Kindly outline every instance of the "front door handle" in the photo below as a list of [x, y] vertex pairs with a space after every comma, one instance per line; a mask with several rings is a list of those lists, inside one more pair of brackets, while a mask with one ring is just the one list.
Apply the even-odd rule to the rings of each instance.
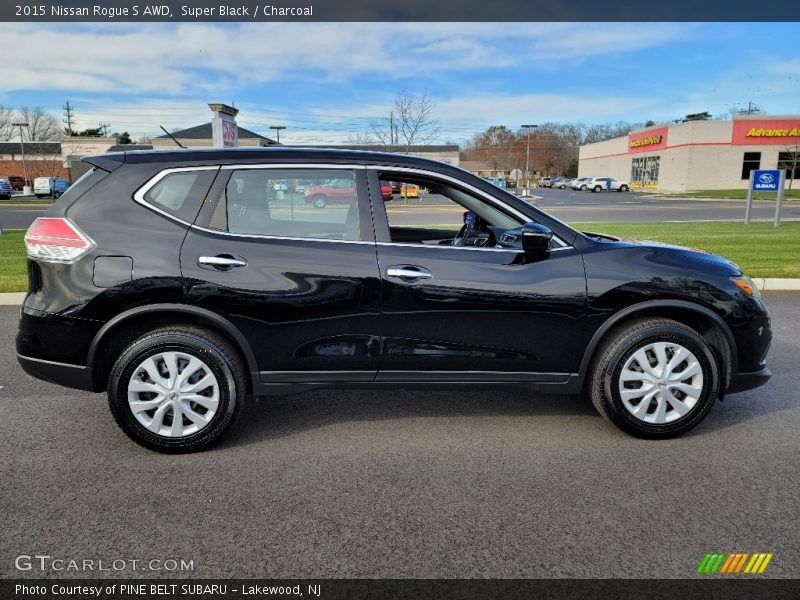
[[397, 277], [405, 280], [428, 279], [432, 278], [433, 274], [428, 270], [424, 268], [416, 266], [393, 266], [387, 268], [387, 276], [392, 277]]
[[209, 267], [219, 270], [228, 270], [235, 267], [244, 267], [248, 264], [245, 259], [226, 254], [222, 254], [215, 256], [202, 256], [198, 258], [198, 264], [202, 266]]

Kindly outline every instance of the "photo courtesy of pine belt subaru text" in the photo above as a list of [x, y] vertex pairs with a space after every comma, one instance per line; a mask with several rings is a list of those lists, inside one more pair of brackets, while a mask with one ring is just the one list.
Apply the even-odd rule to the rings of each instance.
[[[402, 155], [340, 150], [271, 148], [111, 153], [84, 159], [90, 168], [27, 230], [29, 289], [22, 308], [16, 343], [18, 360], [27, 374], [65, 386], [107, 394], [110, 410], [122, 430], [136, 442], [157, 451], [184, 452], [206, 448], [227, 431], [249, 398], [332, 388], [426, 388], [462, 391], [510, 387], [537, 393], [579, 394], [591, 399], [598, 412], [624, 432], [643, 438], [672, 438], [695, 427], [723, 395], [763, 385], [771, 375], [765, 363], [771, 339], [769, 315], [753, 282], [733, 262], [698, 250], [579, 231], [496, 186], [453, 165]], [[410, 201], [388, 201], [394, 188], [425, 191]]]

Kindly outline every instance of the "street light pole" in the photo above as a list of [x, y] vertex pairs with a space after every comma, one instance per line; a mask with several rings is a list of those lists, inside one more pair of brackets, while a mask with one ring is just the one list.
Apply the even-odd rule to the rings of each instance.
[[22, 161], [23, 164], [24, 178], [25, 181], [23, 185], [23, 190], [28, 184], [28, 176], [25, 155], [24, 150], [23, 131], [22, 127], [28, 127], [29, 124], [26, 122], [19, 122], [17, 123], [12, 123], [12, 126], [19, 127], [20, 135], [20, 141]]
[[529, 191], [529, 173], [530, 151], [530, 135], [531, 129], [539, 127], [535, 124], [524, 124], [520, 127], [527, 130], [526, 139], [526, 164], [525, 175], [526, 179], [525, 194], [523, 195], [528, 195]]
[[286, 129], [286, 126], [269, 126], [269, 128], [275, 130], [276, 132], [276, 140], [279, 145], [280, 143], [280, 130]]

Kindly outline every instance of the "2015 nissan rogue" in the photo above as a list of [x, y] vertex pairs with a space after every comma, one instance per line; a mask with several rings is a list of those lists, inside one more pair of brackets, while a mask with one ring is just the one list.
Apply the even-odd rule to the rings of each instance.
[[[298, 392], [323, 387], [424, 387], [470, 389], [487, 386], [522, 386], [532, 391], [589, 394], [599, 412], [622, 430], [640, 437], [665, 438], [689, 431], [705, 417], [718, 397], [763, 384], [770, 376], [765, 361], [771, 338], [769, 316], [753, 283], [729, 260], [701, 252], [657, 243], [640, 243], [580, 232], [484, 180], [451, 165], [402, 155], [333, 150], [276, 148], [115, 153], [88, 158], [91, 168], [26, 233], [30, 288], [23, 304], [16, 345], [19, 363], [30, 375], [66, 386], [93, 391], [107, 390], [111, 411], [122, 430], [139, 444], [161, 451], [193, 451], [210, 445], [230, 427], [246, 397]], [[426, 189], [425, 196], [408, 204], [383, 203], [381, 182], [394, 182]], [[307, 203], [303, 189], [344, 189], [334, 202]], [[291, 183], [278, 193], [275, 182]]]

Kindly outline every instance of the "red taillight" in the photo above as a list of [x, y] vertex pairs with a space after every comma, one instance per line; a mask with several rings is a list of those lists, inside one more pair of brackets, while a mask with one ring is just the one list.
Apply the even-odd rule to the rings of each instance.
[[29, 258], [37, 260], [52, 262], [73, 262], [88, 251], [94, 246], [93, 242], [87, 237], [74, 225], [68, 219], [40, 217], [35, 220], [28, 230], [24, 238]]

